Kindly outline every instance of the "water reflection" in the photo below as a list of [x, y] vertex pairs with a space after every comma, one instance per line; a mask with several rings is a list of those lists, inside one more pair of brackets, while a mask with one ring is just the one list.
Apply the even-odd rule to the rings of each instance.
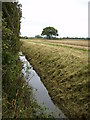
[[62, 111], [56, 106], [55, 105], [51, 99], [49, 95], [47, 90], [44, 85], [40, 79], [40, 78], [33, 68], [30, 64], [25, 57], [25, 56], [22, 55], [22, 52], [20, 52], [19, 55], [20, 60], [23, 64], [22, 74], [23, 72], [24, 76], [24, 77], [27, 83], [31, 85], [33, 89], [34, 97], [39, 105], [43, 107], [44, 105], [46, 109], [46, 113], [48, 114], [52, 114], [53, 112], [53, 116], [56, 118], [66, 118], [66, 117]]

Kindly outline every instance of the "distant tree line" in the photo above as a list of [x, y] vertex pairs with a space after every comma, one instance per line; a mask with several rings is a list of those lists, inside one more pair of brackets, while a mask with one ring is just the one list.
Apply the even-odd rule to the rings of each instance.
[[73, 40], [74, 39], [78, 39], [82, 40], [80, 39], [87, 40], [88, 39], [89, 41], [89, 38], [79, 37], [60, 37], [60, 38], [56, 36], [60, 35], [58, 34], [58, 30], [53, 27], [47, 27], [43, 29], [41, 35], [35, 35], [35, 37], [29, 37], [25, 36], [20, 38], [28, 39], [28, 38], [32, 39], [36, 38], [41, 39], [41, 38], [48, 39], [58, 40], [63, 39], [68, 39], [66, 40], [71, 39]]
[[[55, 37], [50, 38], [53, 40], [60, 40], [65, 39], [69, 40], [69, 39], [73, 40], [77, 39], [75, 40], [90, 40], [90, 38], [86, 38], [82, 37], [81, 38], [77, 37], [59, 37], [61, 38], [57, 37], [59, 38]], [[41, 39], [49, 39], [46, 37], [44, 37], [40, 35], [35, 35], [35, 37], [30, 37], [24, 36], [19, 38], [24, 39], [36, 39], [34, 38]]]
[[60, 39], [84, 39], [82, 40], [87, 39], [89, 38], [80, 37], [82, 38], [78, 37], [63, 37]]

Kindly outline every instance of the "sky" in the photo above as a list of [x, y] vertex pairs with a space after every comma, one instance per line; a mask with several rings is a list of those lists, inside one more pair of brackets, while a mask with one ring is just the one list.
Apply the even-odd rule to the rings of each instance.
[[21, 24], [21, 28], [20, 33], [21, 31], [21, 36], [35, 37], [33, 36], [37, 35], [41, 35], [43, 28], [48, 27], [53, 27], [58, 30], [59, 37], [88, 37], [88, 4], [89, 0], [19, 0], [19, 4], [20, 2], [22, 5], [22, 15]]

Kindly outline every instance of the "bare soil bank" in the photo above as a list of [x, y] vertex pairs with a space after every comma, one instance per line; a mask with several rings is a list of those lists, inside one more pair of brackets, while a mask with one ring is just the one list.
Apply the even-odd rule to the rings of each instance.
[[55, 46], [47, 44], [36, 43], [32, 41], [31, 43], [29, 40], [22, 40], [23, 42], [22, 48], [21, 49], [28, 59], [33, 66], [36, 70], [39, 75], [40, 75], [41, 79], [47, 88], [50, 95], [52, 99], [63, 112], [71, 119], [77, 118], [78, 119], [89, 119], [89, 93], [88, 88], [89, 84], [88, 77], [88, 51], [84, 51], [82, 50], [65, 47]]

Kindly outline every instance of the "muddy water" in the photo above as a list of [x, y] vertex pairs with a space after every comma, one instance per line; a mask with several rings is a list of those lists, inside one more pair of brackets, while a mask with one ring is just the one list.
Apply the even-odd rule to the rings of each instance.
[[45, 107], [46, 109], [46, 111], [45, 112], [49, 115], [53, 115], [55, 119], [56, 118], [66, 118], [66, 117], [62, 111], [54, 104], [50, 97], [46, 88], [40, 79], [40, 78], [33, 68], [32, 67], [25, 57], [25, 56], [22, 55], [22, 52], [20, 52], [19, 55], [20, 60], [23, 64], [23, 67], [22, 72], [24, 75], [24, 77], [27, 83], [31, 86], [32, 86], [33, 90], [34, 97], [39, 105], [42, 107]]

